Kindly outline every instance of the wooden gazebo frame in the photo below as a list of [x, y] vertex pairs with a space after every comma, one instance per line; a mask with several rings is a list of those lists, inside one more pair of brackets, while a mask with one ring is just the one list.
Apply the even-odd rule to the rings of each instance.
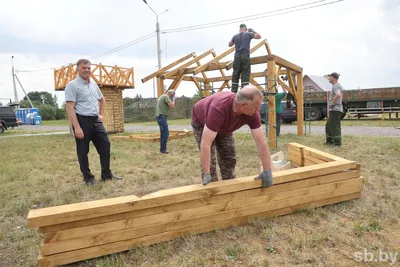
[[[276, 123], [275, 100], [276, 88], [278, 84], [284, 88], [293, 95], [297, 108], [297, 131], [298, 135], [303, 135], [303, 122], [304, 118], [303, 103], [303, 69], [295, 64], [288, 61], [276, 55], [272, 54], [267, 40], [263, 40], [250, 49], [250, 54], [252, 54], [263, 46], [266, 48], [267, 55], [259, 56], [250, 58], [250, 65], [266, 64], [266, 69], [262, 72], [252, 72], [250, 76], [250, 83], [256, 86], [261, 90], [267, 93], [268, 105], [268, 139], [271, 146], [276, 146]], [[213, 48], [198, 56], [193, 52], [175, 61], [140, 80], [144, 83], [154, 78], [158, 79], [157, 80], [158, 97], [164, 94], [164, 80], [169, 79], [173, 80], [167, 90], [176, 90], [182, 81], [189, 81], [194, 82], [199, 91], [203, 91], [204, 96], [209, 96], [214, 89], [210, 87], [212, 82], [223, 82], [217, 91], [222, 91], [225, 87], [230, 88], [230, 83], [232, 76], [225, 75], [225, 70], [230, 70], [233, 66], [233, 57], [228, 61], [220, 61], [235, 51], [235, 47], [231, 47], [220, 55], [217, 55]], [[221, 76], [210, 78], [206, 75], [207, 71], [220, 71]], [[265, 88], [255, 80], [261, 77], [266, 78]], [[214, 58], [202, 64], [200, 61], [210, 55]], [[281, 79], [279, 75], [286, 75], [288, 85]], [[200, 83], [204, 83], [203, 87]], [[200, 73], [202, 77], [199, 77]]]

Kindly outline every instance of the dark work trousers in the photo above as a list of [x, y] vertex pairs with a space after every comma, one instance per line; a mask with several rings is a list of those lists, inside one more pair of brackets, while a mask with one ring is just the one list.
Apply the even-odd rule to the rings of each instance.
[[88, 156], [89, 150], [90, 141], [92, 141], [100, 157], [102, 177], [107, 178], [111, 176], [110, 163], [110, 142], [105, 129], [102, 122], [99, 121], [97, 116], [84, 116], [77, 114], [77, 118], [81, 128], [84, 134], [84, 139], [77, 139], [75, 136], [77, 153], [81, 171], [83, 175], [85, 180], [94, 178], [94, 176], [91, 172], [89, 168]]
[[329, 111], [329, 117], [328, 117], [325, 129], [326, 133], [326, 142], [327, 144], [331, 144], [339, 146], [341, 146], [342, 142], [341, 141], [341, 122], [340, 117], [341, 119], [342, 113], [339, 111]]
[[281, 114], [276, 113], [276, 136], [279, 137], [280, 135], [281, 119]]
[[231, 91], [235, 93], [237, 93], [239, 84], [239, 79], [241, 74], [241, 87], [243, 87], [249, 84], [250, 74], [251, 70], [250, 63], [250, 56], [247, 52], [243, 54], [237, 55], [234, 58], [233, 66], [232, 83], [232, 87]]
[[169, 136], [169, 130], [167, 120], [167, 115], [162, 114], [157, 117], [157, 122], [159, 126], [160, 130], [160, 152], [162, 153], [167, 151], [167, 143]]

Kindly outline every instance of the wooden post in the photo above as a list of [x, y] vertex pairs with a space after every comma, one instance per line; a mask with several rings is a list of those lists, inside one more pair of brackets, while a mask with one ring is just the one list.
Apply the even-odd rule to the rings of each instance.
[[304, 110], [303, 91], [303, 72], [299, 72], [301, 73], [297, 73], [297, 93], [296, 91], [297, 99], [297, 103], [296, 101], [297, 109], [297, 132], [299, 136], [300, 136], [304, 135], [304, 131], [303, 127], [304, 123]]
[[158, 97], [159, 97], [164, 94], [164, 81], [161, 77], [157, 77], [157, 85]]
[[205, 97], [211, 95], [211, 87], [210, 82], [204, 82], [204, 86], [203, 91], [204, 89], [203, 93], [203, 97], [204, 95]]
[[[275, 96], [269, 96], [267, 97], [268, 101], [268, 142], [270, 147], [275, 147], [277, 146], [276, 139], [276, 113]], [[268, 61], [267, 66], [267, 87], [268, 93], [276, 93], [276, 68], [275, 61]]]

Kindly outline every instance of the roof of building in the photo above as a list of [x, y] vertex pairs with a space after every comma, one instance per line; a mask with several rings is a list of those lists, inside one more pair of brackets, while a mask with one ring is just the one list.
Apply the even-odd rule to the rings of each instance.
[[332, 85], [330, 84], [328, 79], [322, 76], [312, 75], [305, 75], [304, 78], [308, 77], [310, 79], [316, 84], [323, 90], [326, 91], [330, 91], [332, 89]]

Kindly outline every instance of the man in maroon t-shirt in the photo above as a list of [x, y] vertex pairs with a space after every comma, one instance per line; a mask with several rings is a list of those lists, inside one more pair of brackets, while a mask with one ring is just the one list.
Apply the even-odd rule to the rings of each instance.
[[195, 137], [199, 147], [202, 170], [202, 179], [204, 186], [212, 181], [218, 181], [218, 177], [216, 169], [216, 160], [215, 149], [217, 150], [218, 158], [218, 162], [223, 180], [236, 178], [235, 170], [236, 160], [233, 132], [246, 124], [250, 127], [252, 135], [257, 145], [259, 154], [263, 165], [263, 172], [254, 179], [262, 179], [262, 187], [272, 186], [272, 176], [269, 147], [261, 125], [261, 120], [259, 110], [264, 95], [254, 85], [249, 85], [242, 88], [237, 94], [230, 92], [220, 92], [205, 98], [197, 102], [192, 111], [192, 125]]

